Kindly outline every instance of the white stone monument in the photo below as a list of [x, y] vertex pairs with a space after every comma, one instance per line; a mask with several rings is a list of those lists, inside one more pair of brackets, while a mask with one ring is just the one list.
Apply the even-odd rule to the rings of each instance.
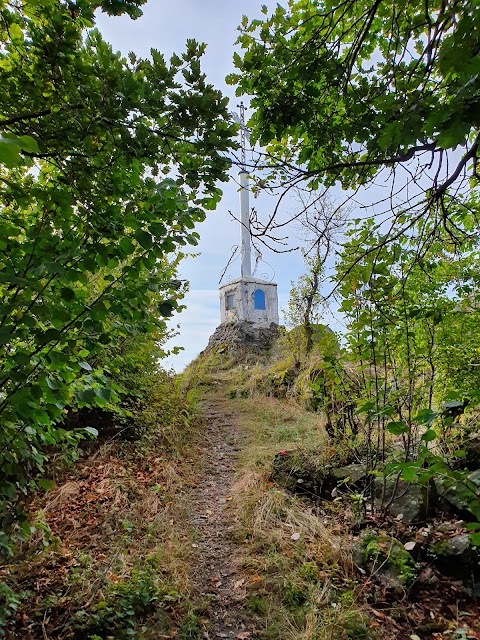
[[255, 327], [268, 327], [273, 323], [279, 325], [277, 284], [252, 276], [250, 220], [249, 197], [248, 174], [246, 170], [246, 143], [247, 131], [244, 120], [244, 107], [242, 102], [240, 106], [240, 117], [234, 118], [240, 125], [242, 162], [239, 174], [241, 223], [240, 253], [241, 261], [241, 276], [224, 284], [219, 288], [220, 296], [221, 324], [243, 321], [251, 322]]

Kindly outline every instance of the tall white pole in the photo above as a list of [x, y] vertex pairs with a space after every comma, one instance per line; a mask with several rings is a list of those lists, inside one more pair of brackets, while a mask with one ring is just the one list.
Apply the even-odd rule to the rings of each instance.
[[241, 226], [241, 277], [251, 277], [251, 249], [250, 230], [249, 207], [249, 199], [248, 176], [247, 171], [243, 170], [239, 172], [240, 194]]

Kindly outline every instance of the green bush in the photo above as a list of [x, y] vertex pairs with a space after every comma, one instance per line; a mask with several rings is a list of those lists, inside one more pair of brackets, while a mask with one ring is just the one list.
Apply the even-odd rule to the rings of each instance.
[[182, 597], [175, 589], [166, 590], [158, 581], [158, 569], [153, 563], [148, 563], [144, 568], [134, 570], [128, 579], [122, 581], [112, 585], [104, 595], [104, 599], [94, 604], [91, 608], [76, 612], [73, 623], [73, 630], [76, 638], [80, 639], [96, 637], [104, 639], [108, 636], [114, 636], [116, 640], [140, 640], [145, 636], [143, 627], [148, 618], [155, 618], [158, 631], [167, 631], [170, 626], [169, 618], [166, 612], [169, 603], [179, 601]]

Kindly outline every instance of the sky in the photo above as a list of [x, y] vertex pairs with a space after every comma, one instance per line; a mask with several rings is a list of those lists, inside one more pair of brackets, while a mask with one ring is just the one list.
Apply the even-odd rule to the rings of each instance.
[[[230, 98], [230, 109], [236, 111], [239, 100], [234, 94], [234, 88], [225, 83], [225, 76], [234, 71], [233, 60], [234, 44], [238, 34], [237, 29], [243, 14], [253, 17], [261, 15], [260, 8], [265, 1], [245, 0], [241, 3], [231, 0], [178, 0], [172, 2], [149, 0], [143, 8], [144, 16], [135, 21], [125, 17], [109, 17], [104, 14], [98, 15], [96, 22], [105, 39], [124, 54], [131, 51], [148, 58], [151, 47], [157, 49], [167, 56], [182, 51], [189, 37], [208, 44], [202, 65], [208, 81]], [[190, 289], [184, 301], [186, 309], [174, 319], [173, 326], [180, 325], [179, 334], [170, 344], [185, 348], [179, 355], [167, 358], [167, 365], [180, 372], [207, 344], [209, 338], [220, 322], [219, 296], [218, 291], [219, 279], [231, 255], [233, 247], [239, 243], [240, 224], [233, 220], [228, 211], [239, 213], [239, 198], [235, 179], [237, 171], [233, 169], [230, 183], [221, 185], [224, 195], [216, 211], [208, 213], [206, 221], [197, 227], [201, 239], [199, 245], [191, 250], [199, 255], [194, 258], [187, 258], [180, 267], [180, 277], [190, 281]], [[278, 254], [262, 249], [264, 261], [260, 266], [258, 275], [266, 274], [278, 285], [279, 309], [287, 307], [291, 280], [295, 280], [303, 271], [303, 258], [298, 254]], [[272, 197], [264, 196], [250, 204], [266, 215], [274, 208], [276, 200]], [[240, 273], [239, 260], [230, 266], [227, 276], [238, 277]]]

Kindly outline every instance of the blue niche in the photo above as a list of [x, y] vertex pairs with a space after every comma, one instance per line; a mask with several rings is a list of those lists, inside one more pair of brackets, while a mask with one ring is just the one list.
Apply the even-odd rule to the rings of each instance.
[[254, 301], [254, 308], [257, 310], [266, 310], [266, 305], [265, 294], [263, 290], [259, 289], [258, 289], [256, 290], [255, 290], [253, 295]]

